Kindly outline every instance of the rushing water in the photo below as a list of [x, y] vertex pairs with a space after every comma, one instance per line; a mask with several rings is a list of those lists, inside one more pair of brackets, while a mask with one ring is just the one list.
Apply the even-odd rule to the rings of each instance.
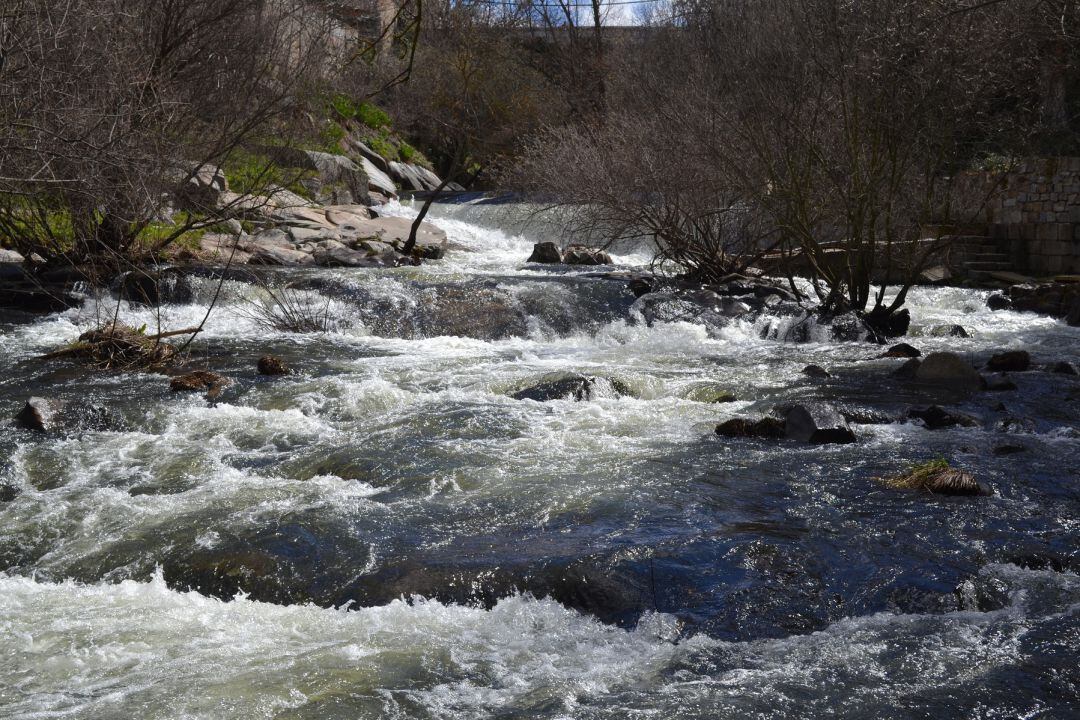
[[[303, 296], [329, 308], [331, 333], [270, 333], [251, 316], [252, 286], [229, 280], [190, 361], [238, 380], [216, 400], [169, 393], [167, 379], [153, 374], [92, 374], [36, 359], [117, 308], [111, 297], [91, 297], [78, 309], [0, 327], [0, 413], [11, 418], [31, 393], [107, 407], [108, 423], [45, 436], [11, 428], [0, 437], [1, 481], [21, 494], [0, 506], [0, 716], [24, 718], [694, 718], [879, 717], [1064, 718], [1080, 715], [1080, 381], [1038, 370], [1013, 376], [1020, 390], [967, 397], [912, 386], [889, 376], [900, 361], [872, 359], [881, 349], [865, 343], [787, 343], [762, 338], [788, 321], [769, 317], [712, 326], [689, 321], [646, 323], [623, 281], [524, 265], [532, 243], [509, 222], [514, 209], [465, 205], [433, 211], [456, 245], [447, 258], [417, 268], [288, 272]], [[1027, 348], [1038, 365], [1080, 357], [1080, 331], [1048, 318], [985, 310], [985, 292], [923, 288], [912, 296], [913, 342], [925, 352], [949, 348], [979, 362], [1000, 348]], [[721, 439], [712, 432], [718, 421], [809, 398], [828, 399], [859, 420], [855, 446], [818, 446]], [[875, 479], [940, 455], [975, 474], [996, 492], [990, 498], [944, 498], [887, 490]], [[567, 371], [614, 378], [631, 391], [581, 402], [513, 400], [511, 392]], [[893, 422], [909, 405], [934, 401], [976, 415], [983, 427], [936, 430]], [[215, 293], [216, 281], [196, 279], [160, 311], [168, 328], [198, 324]], [[286, 378], [258, 378], [254, 360], [273, 351], [299, 370]], [[156, 327], [158, 309], [122, 303], [121, 320]], [[930, 337], [929, 327], [956, 322], [973, 332], [969, 339]], [[809, 362], [830, 368], [834, 378], [814, 381], [799, 372]], [[735, 392], [734, 403], [700, 402], [716, 389]], [[627, 267], [646, 260], [632, 251], [615, 259]], [[1023, 453], [994, 454], [1002, 445], [1023, 446]]]

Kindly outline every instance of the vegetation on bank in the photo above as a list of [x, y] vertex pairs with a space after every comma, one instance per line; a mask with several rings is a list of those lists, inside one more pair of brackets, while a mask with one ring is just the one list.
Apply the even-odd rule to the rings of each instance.
[[[1036, 151], [1062, 153], [1077, 148], [1077, 8], [1061, 0], [1007, 0], [973, 5], [956, 0], [870, 0], [858, 3], [712, 0], [653, 9], [636, 30], [603, 30], [599, 3], [575, 13], [525, 2], [429, 4], [403, 0], [394, 23], [378, 37], [349, 35], [331, 6], [311, 0], [281, 0], [270, 9], [260, 0], [165, 0], [152, 4], [124, 0], [23, 0], [0, 20], [7, 42], [0, 77], [9, 91], [0, 94], [0, 235], [4, 244], [52, 263], [92, 263], [115, 269], [162, 253], [222, 227], [231, 212], [199, 197], [200, 174], [221, 168], [233, 193], [258, 196], [279, 187], [311, 199], [310, 171], [281, 168], [264, 148], [275, 145], [337, 153], [357, 139], [385, 160], [431, 166], [444, 180], [471, 186], [510, 185], [570, 212], [577, 240], [601, 244], [644, 237], [656, 244], [656, 269], [715, 283], [767, 257], [771, 269], [809, 275], [814, 298], [825, 313], [855, 312], [886, 325], [950, 228], [978, 224], [988, 189], [971, 183], [969, 170], [1008, 171], [1011, 159]], [[899, 280], [900, 292], [885, 295], [882, 276]], [[168, 206], [179, 190], [190, 193], [180, 207]]]

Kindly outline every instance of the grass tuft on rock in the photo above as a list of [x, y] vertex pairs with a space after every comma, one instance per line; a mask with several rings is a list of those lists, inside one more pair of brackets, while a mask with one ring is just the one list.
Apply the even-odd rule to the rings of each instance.
[[979, 483], [971, 474], [953, 467], [942, 457], [915, 466], [905, 473], [889, 478], [883, 479], [883, 483], [890, 488], [900, 490], [910, 490], [947, 495], [987, 495], [991, 492]]

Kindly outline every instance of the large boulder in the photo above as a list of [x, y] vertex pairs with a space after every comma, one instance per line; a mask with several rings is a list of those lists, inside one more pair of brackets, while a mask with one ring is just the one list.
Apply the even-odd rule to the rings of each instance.
[[437, 189], [441, 182], [438, 176], [429, 170], [418, 165], [390, 161], [387, 170], [388, 174], [406, 190], [417, 191], [431, 191]]
[[545, 241], [534, 244], [532, 253], [526, 262], [532, 263], [553, 264], [561, 264], [563, 260], [562, 252], [557, 243], [550, 241]]
[[277, 165], [313, 171], [316, 176], [303, 180], [304, 184], [321, 200], [330, 204], [355, 203], [367, 204], [369, 179], [363, 168], [351, 159], [343, 155], [307, 150], [284, 146], [267, 146], [262, 148]]
[[924, 358], [915, 373], [915, 378], [920, 382], [931, 384], [944, 385], [957, 389], [969, 391], [981, 389], [983, 385], [983, 380], [979, 373], [973, 365], [955, 353], [945, 352], [934, 352]]
[[987, 369], [994, 372], [1020, 372], [1028, 370], [1031, 364], [1031, 359], [1028, 351], [1018, 350], [996, 354], [990, 358], [986, 365]]
[[311, 255], [317, 265], [328, 267], [393, 267], [400, 264], [398, 256], [391, 249], [389, 252], [379, 253], [353, 249], [340, 242], [332, 240], [326, 240], [317, 244]]
[[390, 176], [382, 169], [378, 167], [367, 157], [362, 156], [358, 158], [361, 167], [364, 171], [368, 178], [368, 186], [369, 192], [374, 191], [383, 195], [389, 198], [397, 198], [397, 188]]
[[1013, 310], [1035, 312], [1065, 319], [1068, 324], [1075, 326], [1080, 325], [1080, 283], [1055, 282], [1032, 285], [1012, 285], [1008, 292]]
[[20, 264], [24, 262], [24, 257], [19, 253], [13, 250], [0, 248], [0, 263], [15, 263]]
[[829, 405], [820, 403], [794, 405], [785, 412], [785, 434], [788, 438], [812, 444], [843, 444], [856, 442], [856, 438], [842, 415]]
[[249, 263], [259, 265], [289, 266], [296, 265], [312, 265], [315, 261], [311, 254], [302, 251], [276, 245], [268, 245], [256, 244], [251, 247]]

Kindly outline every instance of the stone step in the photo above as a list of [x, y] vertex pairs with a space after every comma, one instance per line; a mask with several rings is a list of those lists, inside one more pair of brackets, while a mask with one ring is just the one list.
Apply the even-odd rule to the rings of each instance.
[[992, 261], [988, 262], [972, 261], [963, 263], [964, 268], [969, 271], [983, 271], [985, 272], [1009, 270], [1012, 266], [1010, 262]]

